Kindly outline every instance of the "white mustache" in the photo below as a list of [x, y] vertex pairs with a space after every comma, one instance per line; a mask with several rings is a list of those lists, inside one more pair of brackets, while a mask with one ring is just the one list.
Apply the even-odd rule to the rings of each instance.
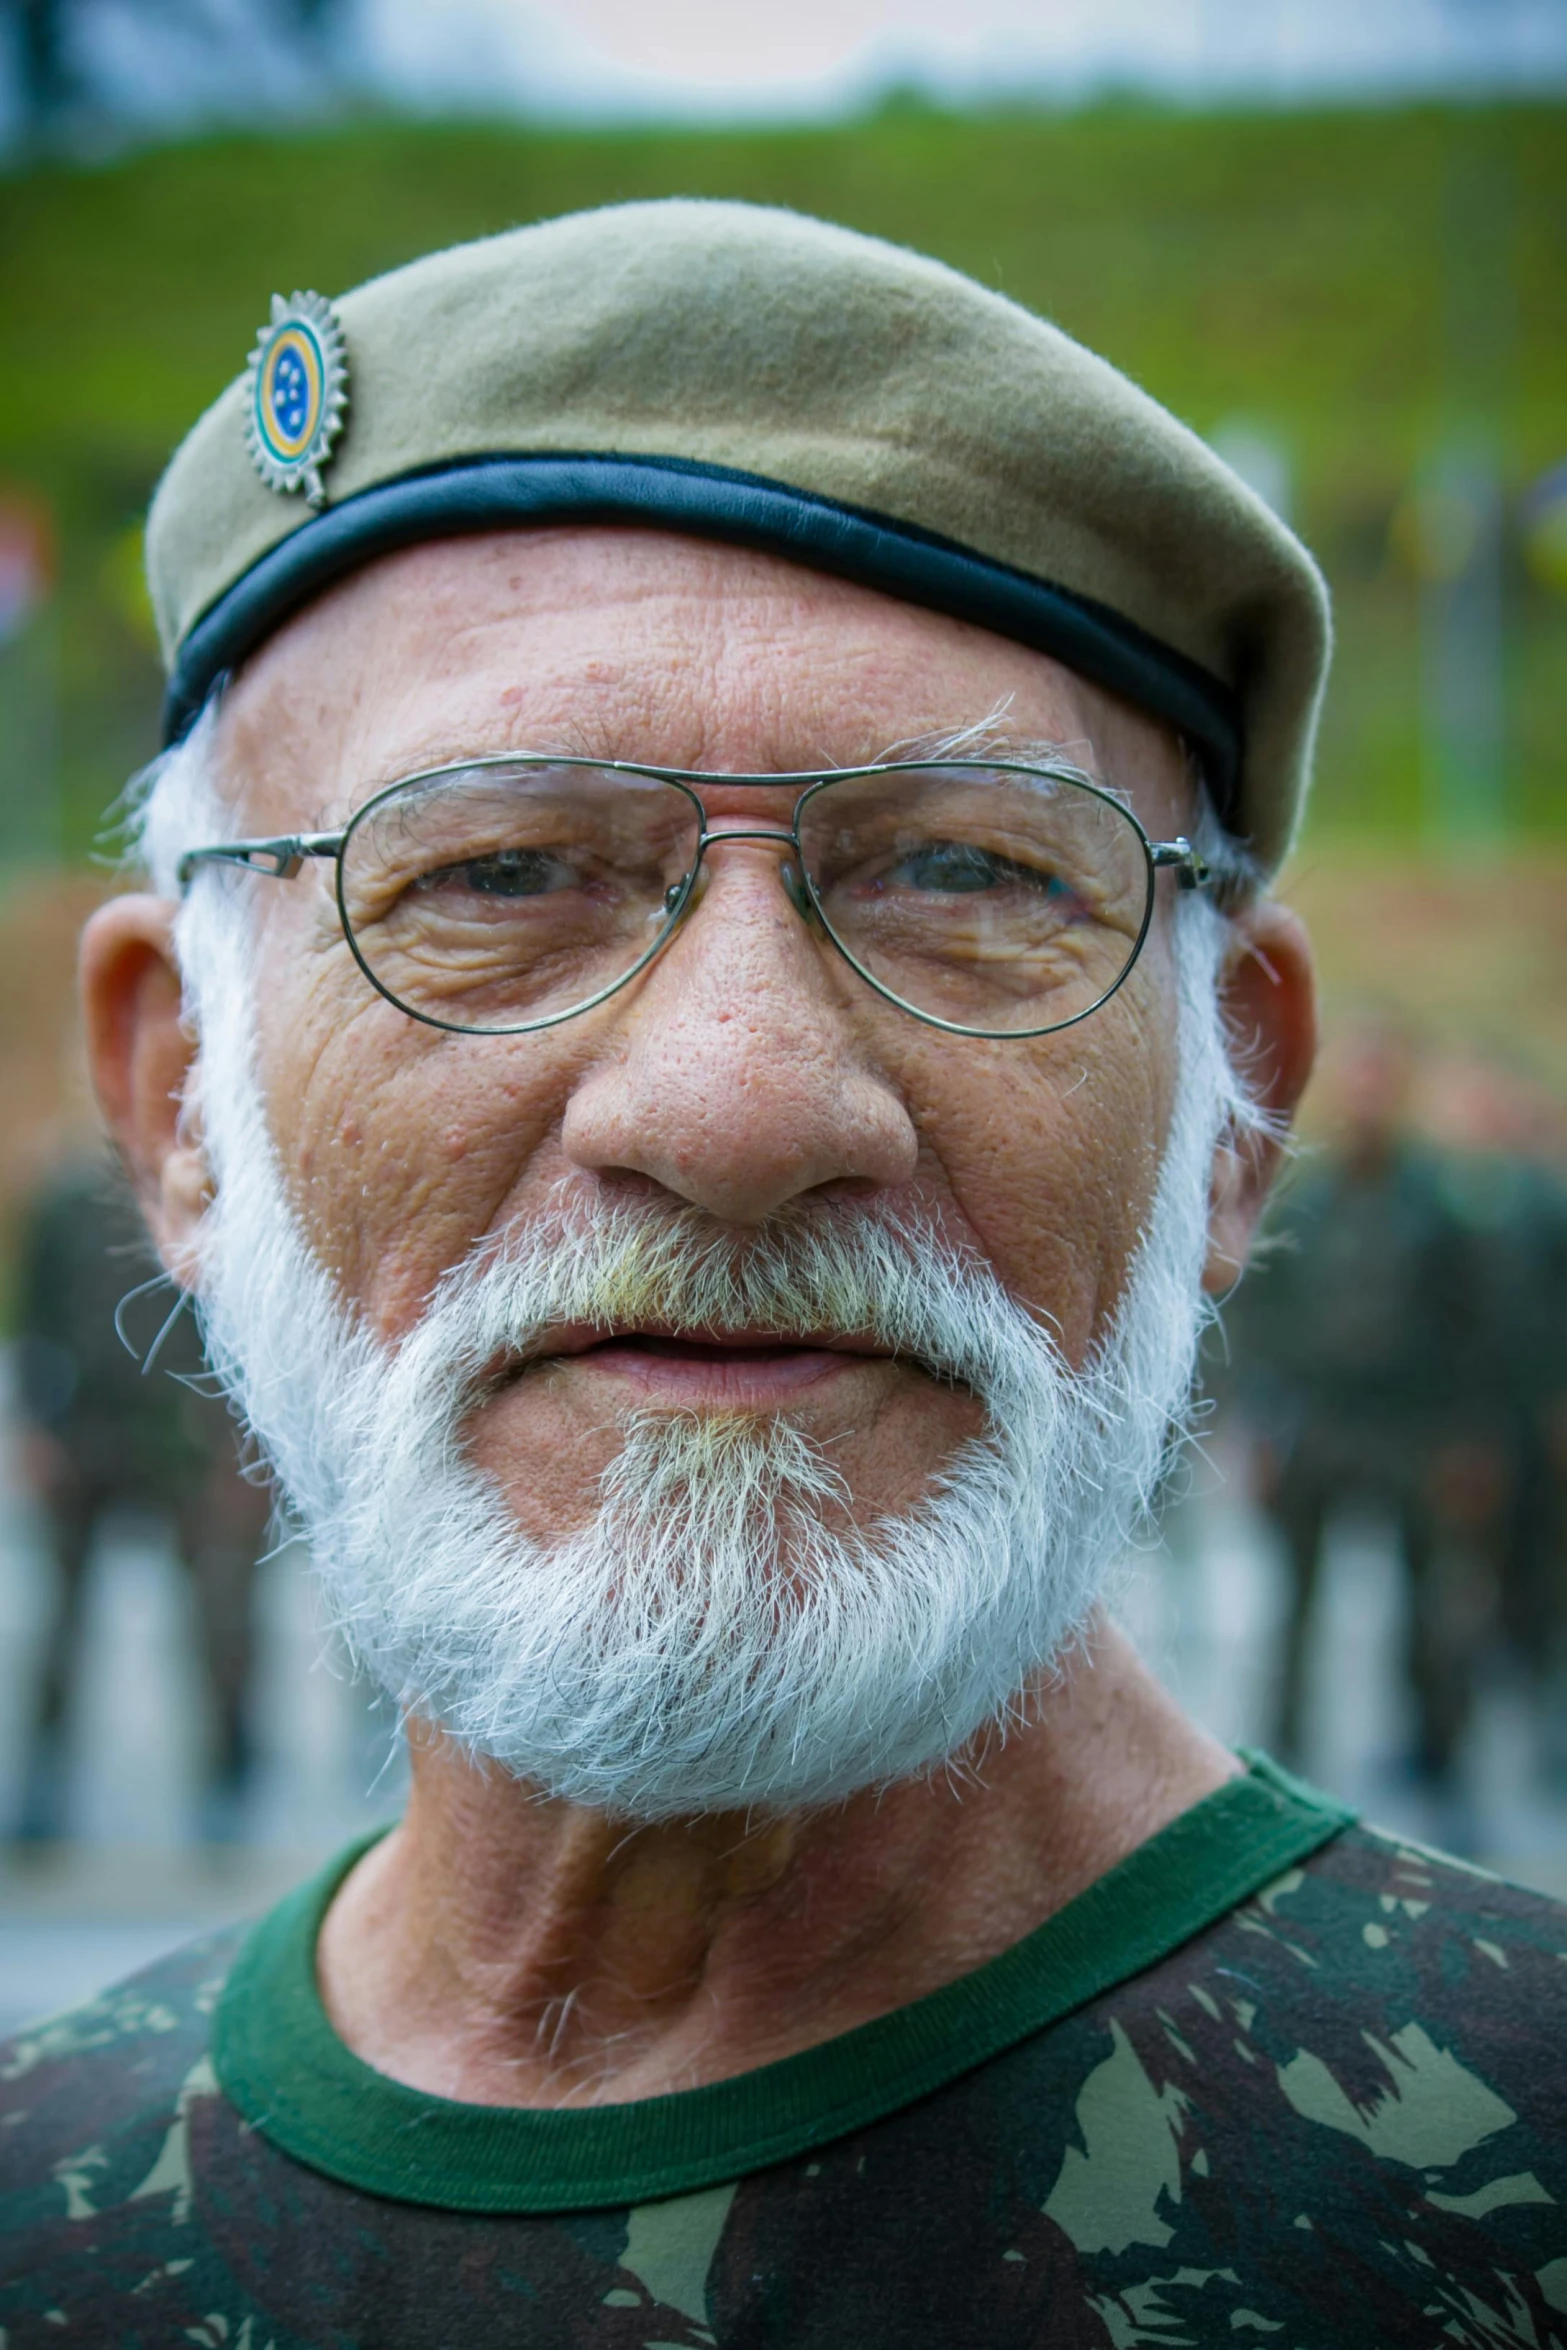
[[866, 1342], [985, 1395], [1017, 1374], [1021, 1353], [1035, 1369], [1041, 1347], [1063, 1368], [1055, 1343], [977, 1254], [953, 1247], [931, 1216], [854, 1204], [806, 1203], [783, 1212], [757, 1233], [737, 1236], [694, 1207], [561, 1194], [536, 1216], [481, 1244], [441, 1281], [421, 1321], [394, 1353], [395, 1376], [413, 1386], [456, 1381], [476, 1397], [498, 1375], [546, 1350], [549, 1334], [572, 1328], [607, 1335], [652, 1327], [668, 1335], [836, 1338]]

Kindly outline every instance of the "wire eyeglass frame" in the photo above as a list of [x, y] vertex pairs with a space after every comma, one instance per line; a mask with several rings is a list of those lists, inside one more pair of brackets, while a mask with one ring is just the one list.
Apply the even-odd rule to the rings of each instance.
[[[1154, 876], [1171, 869], [1181, 890], [1207, 889], [1215, 877], [1186, 836], [1156, 842], [1124, 800], [1070, 766], [1027, 760], [930, 758], [777, 774], [724, 773], [659, 767], [638, 762], [503, 752], [449, 762], [398, 778], [368, 798], [345, 826], [330, 832], [306, 832], [208, 845], [185, 852], [176, 869], [180, 889], [187, 890], [202, 864], [226, 864], [281, 881], [294, 878], [308, 859], [335, 863], [335, 897], [346, 943], [370, 986], [404, 1015], [452, 1034], [505, 1035], [536, 1033], [593, 1010], [628, 986], [667, 946], [696, 900], [706, 854], [713, 845], [734, 841], [769, 841], [793, 848], [795, 861], [784, 865], [780, 878], [791, 903], [877, 995], [922, 1023], [955, 1035], [1011, 1042], [1058, 1032], [1091, 1016], [1124, 985], [1146, 942], [1155, 903]], [[698, 831], [689, 869], [665, 896], [665, 919], [645, 951], [618, 978], [568, 1008], [496, 1029], [441, 1019], [406, 1002], [381, 981], [361, 950], [344, 895], [344, 854], [358, 827], [401, 792], [490, 769], [568, 770], [662, 782], [682, 792], [694, 805]], [[907, 1000], [869, 971], [838, 935], [828, 918], [810, 876], [800, 830], [802, 810], [835, 785], [863, 778], [948, 772], [1022, 775], [1070, 785], [1114, 810], [1136, 835], [1146, 862], [1147, 884], [1141, 925], [1119, 974], [1092, 1003], [1066, 1017], [1029, 1028], [988, 1029], [944, 1018]], [[776, 789], [801, 786], [789, 826], [709, 830], [699, 788]]]

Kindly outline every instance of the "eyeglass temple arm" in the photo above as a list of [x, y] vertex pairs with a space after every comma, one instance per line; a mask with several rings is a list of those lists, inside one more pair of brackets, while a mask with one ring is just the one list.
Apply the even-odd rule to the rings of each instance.
[[[188, 886], [199, 864], [211, 862], [229, 864], [273, 878], [292, 879], [306, 858], [336, 858], [346, 835], [340, 831], [217, 844], [186, 852], [176, 869], [180, 887]], [[1211, 871], [1184, 836], [1177, 836], [1173, 841], [1150, 843], [1151, 862], [1156, 869], [1175, 869], [1182, 890], [1207, 886]]]
[[1207, 887], [1212, 877], [1209, 867], [1183, 835], [1174, 840], [1150, 844], [1151, 862], [1156, 869], [1175, 869], [1178, 879], [1178, 887], [1184, 891]]
[[189, 851], [178, 861], [177, 879], [181, 888], [187, 887], [201, 863], [228, 863], [273, 878], [292, 879], [306, 858], [336, 858], [345, 836], [341, 831], [218, 844]]

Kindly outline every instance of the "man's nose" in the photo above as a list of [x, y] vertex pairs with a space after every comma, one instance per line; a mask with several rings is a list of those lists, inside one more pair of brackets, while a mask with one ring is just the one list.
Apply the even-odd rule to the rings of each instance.
[[909, 1182], [919, 1155], [915, 1126], [899, 1094], [861, 1048], [844, 983], [826, 964], [827, 949], [786, 895], [779, 852], [739, 841], [710, 850], [703, 900], [625, 1002], [617, 1045], [583, 1077], [567, 1108], [563, 1146], [573, 1163], [600, 1174], [634, 1170], [726, 1222], [753, 1226], [791, 1200], [834, 1182], [879, 1189]]

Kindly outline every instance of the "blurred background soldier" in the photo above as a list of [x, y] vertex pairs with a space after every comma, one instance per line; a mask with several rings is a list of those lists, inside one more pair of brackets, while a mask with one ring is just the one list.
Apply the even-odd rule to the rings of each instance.
[[1256, 1449], [1258, 1498], [1282, 1539], [1290, 1584], [1273, 1741], [1284, 1758], [1301, 1757], [1311, 1633], [1328, 1519], [1347, 1501], [1374, 1505], [1393, 1516], [1408, 1592], [1406, 1668], [1415, 1708], [1414, 1769], [1433, 1790], [1447, 1793], [1470, 1704], [1476, 1641], [1489, 1609], [1478, 1561], [1482, 1530], [1495, 1520], [1504, 1474], [1482, 1256], [1445, 1159], [1413, 1138], [1408, 1121], [1415, 1060], [1408, 1037], [1382, 1024], [1355, 1031], [1339, 1058], [1337, 1142], [1305, 1165], [1273, 1215], [1270, 1253], [1232, 1307], [1234, 1400], [1260, 1439]]
[[1510, 1661], [1533, 1701], [1537, 1750], [1549, 1775], [1567, 1782], [1567, 1188], [1555, 1162], [1560, 1144], [1549, 1097], [1501, 1056], [1451, 1058], [1438, 1073], [1430, 1104], [1434, 1125], [1457, 1150], [1464, 1211], [1476, 1237], [1491, 1327], [1496, 1379], [1492, 1408], [1504, 1446], [1505, 1478], [1493, 1529], [1501, 1630]]
[[[271, 1508], [269, 1493], [241, 1476], [235, 1424], [223, 1399], [206, 1391], [199, 1336], [166, 1283], [126, 1306], [136, 1352], [118, 1334], [116, 1312], [156, 1270], [143, 1225], [125, 1186], [97, 1152], [63, 1160], [35, 1194], [24, 1222], [17, 1259], [16, 1356], [22, 1468], [45, 1520], [57, 1567], [52, 1612], [43, 1648], [15, 1835], [22, 1842], [58, 1839], [68, 1829], [70, 1693], [83, 1619], [87, 1573], [99, 1527], [111, 1511], [138, 1510], [165, 1520], [190, 1579], [199, 1649], [211, 1702], [202, 1826], [206, 1838], [222, 1839], [236, 1830], [251, 1765], [246, 1702], [250, 1672], [252, 1583]], [[155, 1360], [141, 1365], [161, 1331]]]

